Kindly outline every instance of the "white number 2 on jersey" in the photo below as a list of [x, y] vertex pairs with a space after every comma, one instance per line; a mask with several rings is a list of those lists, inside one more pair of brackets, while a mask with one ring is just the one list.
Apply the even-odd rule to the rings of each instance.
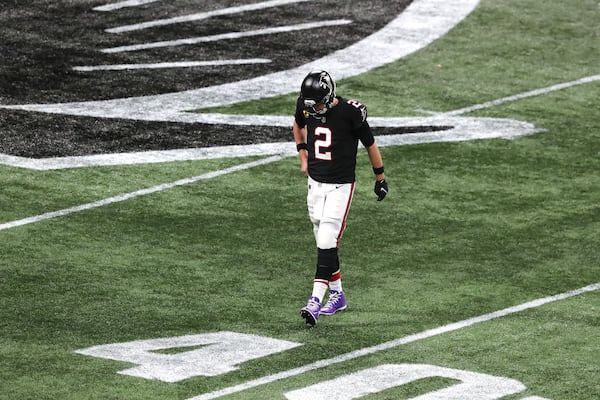
[[315, 137], [317, 138], [314, 143], [315, 154], [315, 158], [320, 160], [331, 161], [332, 157], [331, 151], [326, 151], [324, 150], [329, 149], [332, 143], [332, 133], [330, 129], [326, 127], [317, 127], [315, 130]]

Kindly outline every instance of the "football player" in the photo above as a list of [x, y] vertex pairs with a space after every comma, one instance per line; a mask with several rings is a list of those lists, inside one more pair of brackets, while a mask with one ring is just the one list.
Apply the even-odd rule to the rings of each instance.
[[[385, 178], [382, 158], [367, 120], [367, 107], [357, 100], [347, 99], [337, 96], [335, 82], [327, 71], [316, 71], [308, 73], [301, 85], [301, 93], [297, 101], [293, 130], [293, 134], [299, 154], [301, 170], [308, 178], [307, 207], [317, 246], [317, 262], [312, 293], [306, 306], [301, 309], [301, 315], [309, 325], [314, 326], [320, 315], [331, 315], [347, 307], [346, 298], [342, 286], [338, 249], [352, 200], [355, 184], [355, 172], [358, 144], [359, 140], [366, 149], [375, 177], [374, 191], [378, 201], [383, 200], [389, 191]], [[328, 288], [329, 294], [327, 303], [322, 306]]]

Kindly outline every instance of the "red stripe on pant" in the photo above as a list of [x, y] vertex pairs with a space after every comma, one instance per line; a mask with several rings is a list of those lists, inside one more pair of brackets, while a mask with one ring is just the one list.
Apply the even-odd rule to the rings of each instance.
[[336, 247], [339, 247], [340, 241], [344, 231], [346, 227], [346, 220], [349, 212], [353, 197], [353, 195], [355, 187], [355, 182], [353, 182], [351, 186], [350, 194], [348, 198], [348, 200], [345, 211], [341, 228], [337, 238], [336, 239]]

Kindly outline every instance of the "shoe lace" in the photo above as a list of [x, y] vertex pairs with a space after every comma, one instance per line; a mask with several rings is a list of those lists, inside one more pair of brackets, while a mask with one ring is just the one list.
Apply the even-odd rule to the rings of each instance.
[[326, 305], [326, 307], [336, 306], [341, 297], [341, 293], [337, 292], [333, 293], [331, 293]]

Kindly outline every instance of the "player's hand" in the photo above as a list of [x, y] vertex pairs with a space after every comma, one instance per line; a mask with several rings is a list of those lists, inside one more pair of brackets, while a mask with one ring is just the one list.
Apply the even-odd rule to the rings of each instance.
[[386, 196], [388, 192], [388, 185], [384, 178], [380, 180], [377, 180], [375, 183], [374, 192], [377, 196], [377, 201], [379, 201], [383, 200]]

